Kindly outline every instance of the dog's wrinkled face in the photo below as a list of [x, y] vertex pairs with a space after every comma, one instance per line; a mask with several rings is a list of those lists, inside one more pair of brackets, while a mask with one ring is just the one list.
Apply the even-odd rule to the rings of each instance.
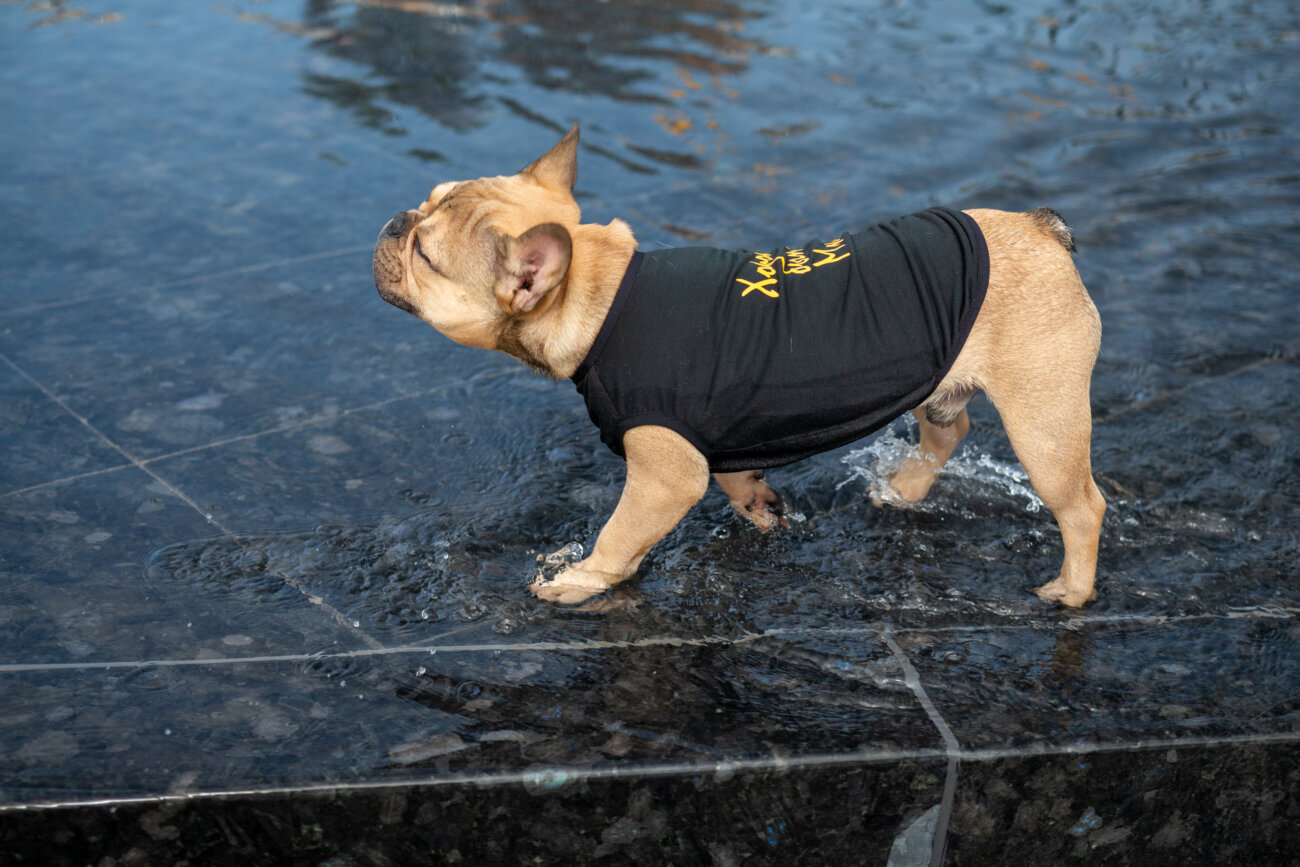
[[499, 349], [512, 321], [543, 311], [550, 301], [549, 293], [565, 280], [572, 253], [570, 230], [578, 225], [581, 214], [571, 192], [576, 175], [577, 127], [550, 151], [516, 175], [438, 184], [420, 207], [397, 214], [381, 231], [374, 253], [373, 266], [376, 287], [382, 299], [421, 318], [452, 339], [468, 346]]

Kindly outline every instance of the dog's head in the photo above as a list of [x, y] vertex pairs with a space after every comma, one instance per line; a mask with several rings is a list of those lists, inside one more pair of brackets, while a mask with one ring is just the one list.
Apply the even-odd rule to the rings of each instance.
[[511, 351], [512, 334], [517, 334], [522, 320], [542, 315], [566, 280], [573, 252], [571, 231], [579, 225], [580, 212], [572, 193], [577, 174], [576, 157], [579, 134], [576, 124], [555, 147], [515, 175], [439, 184], [417, 209], [399, 213], [382, 229], [374, 252], [373, 271], [377, 292], [386, 301], [423, 319], [452, 340], [470, 346]]

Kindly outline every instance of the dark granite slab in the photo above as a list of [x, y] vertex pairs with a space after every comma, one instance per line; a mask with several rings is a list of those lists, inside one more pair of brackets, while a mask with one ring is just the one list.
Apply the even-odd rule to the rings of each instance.
[[[111, 817], [101, 808], [60, 808], [8, 817], [0, 825], [0, 845], [17, 857], [35, 857], [54, 865], [77, 864], [90, 854], [125, 864], [161, 856], [218, 864], [310, 863], [323, 860], [347, 863], [624, 863], [789, 863], [792, 858], [827, 863], [884, 863], [890, 856], [895, 834], [934, 808], [942, 765], [933, 759], [895, 763], [787, 769], [701, 769], [697, 772], [562, 778], [542, 772], [486, 786], [479, 782], [273, 794], [237, 799], [170, 800], [154, 804], [123, 804]], [[35, 843], [52, 819], [60, 829], [45, 837], [53, 847]]]
[[1009, 851], [1031, 863], [1190, 864], [1285, 864], [1293, 860], [1297, 844], [1296, 753], [1294, 739], [1241, 743], [1008, 757], [992, 762], [963, 763], [954, 808], [946, 864], [985, 864], [1004, 860]]
[[4, 666], [70, 666], [133, 660], [188, 660], [245, 648], [257, 653], [316, 652], [342, 638], [350, 646], [363, 640], [359, 633], [334, 623], [330, 614], [273, 571], [260, 570], [254, 595], [212, 577], [207, 594], [150, 580], [142, 567], [141, 553], [149, 551], [160, 532], [174, 538], [211, 537], [220, 533], [220, 524], [204, 520], [192, 502], [162, 478], [131, 467], [44, 486], [0, 499], [0, 538], [4, 547], [0, 601], [7, 625], [0, 635]]

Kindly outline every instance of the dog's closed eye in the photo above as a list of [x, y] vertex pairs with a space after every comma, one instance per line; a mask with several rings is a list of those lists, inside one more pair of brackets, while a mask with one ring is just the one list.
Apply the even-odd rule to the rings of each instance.
[[413, 249], [415, 253], [421, 257], [431, 270], [440, 275], [444, 272], [434, 263], [424, 251], [417, 235], [413, 240]]

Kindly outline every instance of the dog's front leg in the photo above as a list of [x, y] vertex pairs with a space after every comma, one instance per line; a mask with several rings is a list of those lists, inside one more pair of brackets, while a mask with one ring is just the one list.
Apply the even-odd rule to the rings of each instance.
[[538, 579], [529, 588], [540, 598], [564, 604], [579, 603], [632, 576], [651, 547], [666, 535], [704, 494], [708, 481], [708, 468], [704, 456], [679, 434], [663, 427], [644, 426], [631, 429], [624, 435], [623, 444], [627, 466], [627, 478], [623, 492], [614, 513], [602, 529], [590, 556], [580, 562], [563, 568], [550, 580]]

